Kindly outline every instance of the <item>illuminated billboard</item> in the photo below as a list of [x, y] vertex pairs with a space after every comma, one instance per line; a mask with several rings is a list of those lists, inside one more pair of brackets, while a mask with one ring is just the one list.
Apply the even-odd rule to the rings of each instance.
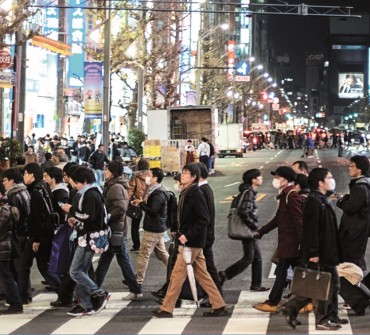
[[345, 72], [347, 73], [339, 73], [338, 84], [338, 94], [339, 98], [362, 98], [364, 95], [364, 73]]

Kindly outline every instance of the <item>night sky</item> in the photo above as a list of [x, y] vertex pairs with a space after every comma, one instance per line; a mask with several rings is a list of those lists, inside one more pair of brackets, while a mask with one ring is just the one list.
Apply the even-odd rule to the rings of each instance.
[[[319, 16], [311, 16], [307, 17], [288, 15], [268, 15], [268, 39], [270, 48], [273, 48], [276, 56], [287, 54], [290, 56], [290, 64], [284, 68], [284, 73], [294, 79], [295, 87], [300, 88], [305, 86], [305, 60], [307, 55], [314, 53], [322, 53], [327, 56], [327, 47], [329, 28], [329, 17]], [[350, 14], [356, 14], [360, 11], [370, 14], [370, 0], [337, 0], [333, 1], [329, 0], [307, 0], [303, 1], [287, 0], [287, 4], [299, 4], [303, 3], [311, 5], [324, 6], [346, 6], [354, 7]], [[276, 0], [267, 1], [267, 3], [281, 3]]]

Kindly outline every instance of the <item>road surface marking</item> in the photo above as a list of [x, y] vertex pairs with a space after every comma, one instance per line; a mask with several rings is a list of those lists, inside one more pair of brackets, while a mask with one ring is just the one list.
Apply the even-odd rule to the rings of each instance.
[[236, 183], [229, 184], [224, 186], [224, 188], [230, 187], [236, 185], [240, 184], [240, 182], [234, 182]]
[[265, 197], [266, 197], [266, 194], [260, 194], [256, 197], [256, 201], [260, 201], [261, 200]]

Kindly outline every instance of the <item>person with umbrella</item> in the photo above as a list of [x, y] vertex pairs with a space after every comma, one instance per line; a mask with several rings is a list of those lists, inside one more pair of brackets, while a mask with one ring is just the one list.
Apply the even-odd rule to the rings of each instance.
[[[210, 219], [206, 203], [199, 189], [198, 183], [200, 174], [199, 168], [196, 163], [191, 163], [184, 166], [181, 176], [182, 189], [179, 200], [177, 215], [178, 232], [177, 233], [179, 244], [178, 248], [179, 254], [172, 272], [168, 288], [162, 304], [159, 308], [152, 311], [153, 316], [161, 318], [172, 318], [176, 302], [181, 291], [182, 286], [188, 274], [189, 264], [184, 258], [184, 246], [188, 247], [191, 251], [191, 257], [190, 262], [194, 267], [193, 269], [195, 278], [208, 295], [212, 308], [210, 311], [202, 313], [206, 317], [216, 317], [229, 315], [224, 301], [216, 285], [207, 271], [203, 250], [206, 241], [207, 229]], [[195, 287], [195, 282], [189, 275], [189, 280]]]

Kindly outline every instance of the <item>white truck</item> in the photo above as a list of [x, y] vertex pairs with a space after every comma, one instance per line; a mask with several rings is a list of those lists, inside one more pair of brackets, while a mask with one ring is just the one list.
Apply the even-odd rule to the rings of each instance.
[[243, 157], [243, 151], [244, 153], [243, 144], [243, 125], [238, 123], [233, 124], [222, 124], [218, 126], [218, 135], [216, 139], [216, 150], [218, 150], [218, 157], [221, 158], [228, 156]]

